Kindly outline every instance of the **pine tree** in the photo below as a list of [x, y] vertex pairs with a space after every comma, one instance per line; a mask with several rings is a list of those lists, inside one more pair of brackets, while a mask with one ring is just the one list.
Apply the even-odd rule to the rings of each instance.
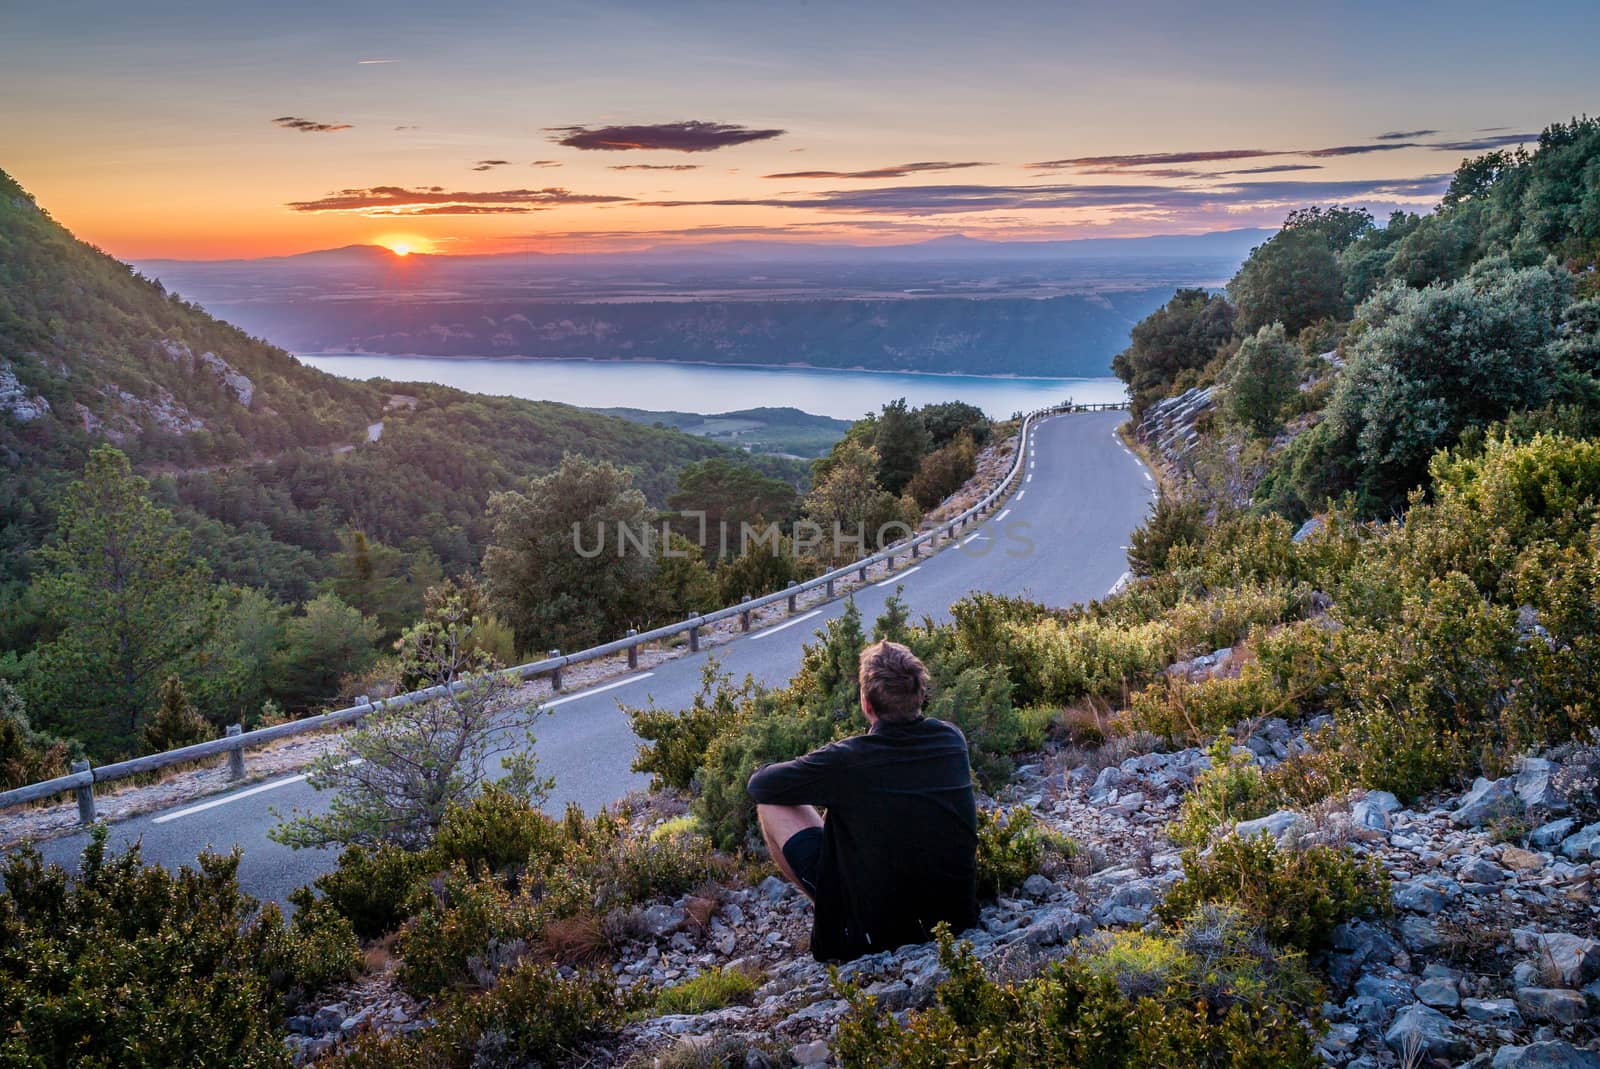
[[144, 752], [151, 753], [174, 749], [207, 740], [215, 735], [213, 728], [192, 706], [181, 680], [175, 676], [168, 676], [161, 686], [159, 707], [144, 724], [141, 734]]
[[60, 512], [56, 541], [38, 551], [43, 568], [36, 582], [37, 603], [46, 606], [56, 638], [41, 649], [37, 670], [29, 681], [29, 699], [45, 728], [80, 739], [94, 753], [105, 755], [126, 751], [136, 743], [143, 720], [156, 707], [159, 682], [170, 675], [193, 679], [216, 632], [220, 600], [208, 568], [189, 554], [189, 535], [167, 511], [148, 499], [148, 482], [132, 473], [126, 456], [111, 446], [101, 446], [92, 452], [82, 478], [69, 488]]

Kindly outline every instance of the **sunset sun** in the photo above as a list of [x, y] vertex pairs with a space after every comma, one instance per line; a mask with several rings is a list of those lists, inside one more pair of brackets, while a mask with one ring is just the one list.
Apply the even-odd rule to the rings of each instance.
[[411, 255], [430, 251], [431, 245], [426, 239], [409, 234], [390, 234], [375, 239], [375, 244], [388, 250], [395, 256], [403, 258]]

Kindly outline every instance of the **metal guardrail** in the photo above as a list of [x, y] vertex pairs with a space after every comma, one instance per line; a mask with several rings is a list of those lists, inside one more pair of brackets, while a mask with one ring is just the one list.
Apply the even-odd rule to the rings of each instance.
[[[564, 655], [555, 650], [545, 659], [505, 669], [503, 674], [525, 680], [548, 674], [554, 690], [560, 692], [562, 668], [625, 653], [630, 668], [636, 668], [639, 646], [687, 633], [690, 650], [698, 652], [701, 628], [737, 616], [743, 631], [750, 630], [753, 611], [786, 600], [789, 612], [796, 612], [798, 596], [823, 587], [829, 600], [835, 596], [835, 583], [854, 574], [864, 581], [871, 566], [883, 562], [892, 570], [897, 556], [919, 557], [924, 544], [936, 549], [942, 534], [947, 541], [1002, 500], [1022, 471], [1033, 422], [1041, 416], [1072, 412], [1126, 409], [1128, 404], [1067, 404], [1028, 413], [1022, 421], [1014, 464], [1003, 480], [977, 503], [931, 529], [854, 562], [779, 591], [641, 633], [631, 630], [623, 639]], [[0, 793], [0, 810], [74, 791], [83, 825], [96, 821], [93, 785], [227, 753], [231, 779], [245, 778], [243, 751], [284, 738], [353, 723], [377, 711], [400, 708], [438, 698], [469, 684], [464, 680], [375, 700], [365, 699], [351, 707], [246, 732], [237, 724], [229, 726], [223, 738], [94, 767], [87, 760], [74, 763], [72, 773]]]

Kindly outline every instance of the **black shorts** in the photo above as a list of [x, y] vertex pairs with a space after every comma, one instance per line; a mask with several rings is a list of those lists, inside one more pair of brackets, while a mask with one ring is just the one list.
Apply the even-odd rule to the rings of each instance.
[[815, 896], [822, 853], [823, 831], [821, 827], [812, 826], [798, 831], [783, 844], [782, 852], [791, 870], [811, 896]]

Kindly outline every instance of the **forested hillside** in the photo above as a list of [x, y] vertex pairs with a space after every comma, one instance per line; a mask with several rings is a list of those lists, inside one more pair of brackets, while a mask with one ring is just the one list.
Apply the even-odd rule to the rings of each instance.
[[1131, 346], [1113, 361], [1142, 414], [1166, 397], [1193, 389], [1197, 409], [1219, 406], [1193, 428], [1200, 433], [1171, 452], [1208, 507], [1254, 505], [1298, 521], [1341, 500], [1362, 517], [1388, 516], [1404, 509], [1413, 490], [1430, 484], [1432, 457], [1456, 447], [1475, 454], [1493, 434], [1525, 440], [1540, 432], [1590, 437], [1600, 425], [1600, 121], [1585, 118], [1548, 127], [1534, 152], [1493, 152], [1462, 163], [1436, 212], [1422, 216], [1397, 212], [1380, 228], [1366, 212], [1337, 207], [1293, 211], [1278, 234], [1254, 251], [1222, 295], [1184, 289], [1134, 329]]

